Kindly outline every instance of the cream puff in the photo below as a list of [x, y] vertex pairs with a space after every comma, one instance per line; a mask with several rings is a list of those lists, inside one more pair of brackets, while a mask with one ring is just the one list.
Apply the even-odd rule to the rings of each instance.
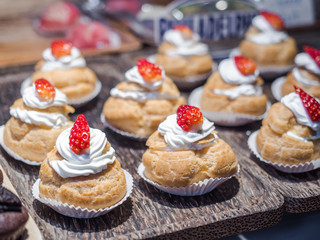
[[67, 105], [67, 98], [61, 91], [55, 88], [46, 79], [37, 79], [33, 85], [24, 90], [22, 98], [16, 100], [10, 108], [10, 115], [12, 116], [5, 125], [3, 131], [3, 142], [1, 142], [10, 155], [29, 161], [35, 164], [40, 164], [46, 157], [47, 153], [51, 151], [59, 134], [65, 129], [72, 124], [69, 119], [68, 114], [74, 112], [74, 110], [71, 106]]
[[155, 131], [160, 123], [169, 115], [175, 112], [180, 105], [185, 103], [185, 99], [181, 96], [179, 91], [175, 85], [169, 77], [167, 77], [165, 71], [156, 65], [147, 61], [146, 59], [139, 59], [136, 66], [128, 70], [125, 74], [125, 81], [118, 84], [115, 88], [111, 89], [110, 96], [105, 103], [103, 109], [103, 115], [105, 119], [109, 124], [118, 129], [135, 135], [144, 137], [149, 136]]

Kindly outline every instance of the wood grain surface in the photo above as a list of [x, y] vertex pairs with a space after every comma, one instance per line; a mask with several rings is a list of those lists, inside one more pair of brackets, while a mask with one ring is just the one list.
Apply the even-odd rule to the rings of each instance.
[[[88, 64], [97, 74], [103, 85], [102, 91], [97, 98], [79, 109], [71, 117], [73, 121], [80, 112], [85, 114], [91, 127], [98, 128], [105, 131], [108, 139], [116, 150], [116, 154], [124, 169], [128, 170], [134, 177], [134, 184], [133, 193], [125, 203], [106, 215], [93, 219], [78, 219], [62, 216], [33, 198], [31, 192], [31, 188], [38, 176], [39, 168], [26, 165], [11, 158], [1, 149], [0, 154], [0, 163], [5, 170], [21, 198], [38, 225], [45, 239], [99, 239], [112, 238], [116, 239], [157, 238], [162, 239], [173, 238], [210, 239], [265, 227], [275, 224], [280, 221], [284, 210], [295, 212], [310, 211], [319, 208], [319, 193], [320, 189], [319, 170], [301, 174], [284, 174], [270, 167], [260, 163], [250, 152], [247, 145], [248, 135], [259, 128], [261, 123], [257, 122], [236, 128], [217, 127], [220, 136], [234, 149], [241, 166], [241, 171], [238, 176], [224, 183], [210, 193], [196, 197], [181, 197], [168, 194], [160, 191], [143, 181], [136, 172], [143, 153], [146, 149], [144, 143], [132, 141], [116, 134], [104, 128], [99, 118], [104, 102], [109, 96], [110, 89], [123, 79], [124, 72], [135, 64], [136, 58], [145, 57], [155, 52], [155, 48], [146, 48], [140, 51], [104, 56], [96, 56], [87, 58]], [[9, 118], [9, 108], [15, 99], [19, 97], [20, 83], [33, 72], [33, 66], [27, 66], [13, 67], [0, 69], [0, 125], [4, 124]], [[270, 91], [270, 82], [266, 82], [264, 89], [268, 96], [273, 100]], [[186, 97], [189, 92], [183, 92]]]

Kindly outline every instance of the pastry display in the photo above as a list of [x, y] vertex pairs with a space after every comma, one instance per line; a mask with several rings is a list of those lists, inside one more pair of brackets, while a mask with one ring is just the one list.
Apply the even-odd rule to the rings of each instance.
[[45, 78], [52, 84], [67, 96], [69, 103], [75, 104], [90, 100], [98, 94], [102, 85], [97, 79], [96, 74], [86, 66], [86, 62], [78, 48], [74, 46], [69, 42], [61, 40], [52, 41], [51, 47], [44, 50], [43, 55], [43, 59], [36, 64], [34, 72], [31, 77], [30, 85], [40, 78]]
[[219, 112], [230, 113], [245, 114], [255, 116], [259, 116], [265, 113], [267, 108], [267, 98], [262, 89], [263, 79], [259, 75], [259, 71], [254, 61], [245, 57], [235, 56], [235, 57], [223, 60], [219, 65], [218, 70], [210, 76], [203, 88], [203, 91], [200, 102], [200, 110], [207, 112]]
[[23, 234], [25, 230], [25, 226], [29, 217], [26, 208], [22, 206], [21, 202], [17, 196], [7, 189], [0, 185], [0, 239], [4, 239], [4, 240], [8, 239], [12, 240], [16, 239], [20, 239], [19, 237]]
[[285, 28], [285, 25], [281, 17], [273, 13], [265, 11], [260, 11], [259, 15], [253, 18], [252, 25], [248, 30], [245, 36], [245, 39], [240, 42], [239, 48], [242, 56], [253, 59], [259, 66], [268, 66], [272, 65], [277, 66], [292, 65], [294, 62], [294, 58], [297, 53], [297, 49], [295, 40], [286, 33], [284, 32]]
[[169, 77], [167, 77], [165, 71], [156, 65], [147, 61], [146, 59], [139, 59], [136, 66], [128, 70], [125, 74], [125, 81], [118, 84], [115, 88], [111, 89], [110, 96], [107, 100], [104, 105], [102, 114], [108, 124], [115, 128], [125, 132], [133, 134], [137, 136], [146, 137], [151, 135], [157, 128], [160, 123], [169, 115], [175, 112], [180, 105], [185, 103], [185, 99], [181, 96], [179, 91], [175, 85]]
[[156, 64], [163, 67], [167, 75], [171, 77], [175, 80], [175, 78], [181, 78], [193, 76], [197, 76], [205, 74], [211, 74], [213, 62], [209, 54], [209, 50], [207, 45], [200, 42], [200, 38], [198, 34], [192, 31], [189, 27], [182, 25], [177, 25], [171, 29], [166, 32], [163, 37], [163, 41], [159, 47], [158, 52], [156, 56]]
[[294, 86], [301, 88], [309, 94], [316, 98], [320, 98], [320, 50], [307, 46], [304, 47], [305, 52], [299, 53], [295, 58], [295, 63], [296, 67], [287, 75], [281, 89], [282, 91], [282, 97], [294, 91]]
[[37, 79], [33, 85], [24, 90], [22, 98], [16, 100], [10, 108], [10, 115], [12, 116], [1, 130], [1, 144], [8, 154], [17, 159], [32, 165], [40, 165], [42, 161], [46, 158], [47, 153], [51, 151], [55, 144], [56, 139], [62, 131], [72, 124], [69, 120], [68, 114], [74, 112], [74, 109], [68, 105], [66, 96], [59, 90], [55, 88], [45, 79]]
[[[148, 147], [147, 151], [143, 154], [142, 161], [143, 172], [138, 172], [144, 178], [156, 184], [156, 186], [163, 186], [162, 190], [170, 192], [170, 188], [182, 188], [174, 194], [183, 195], [200, 195], [210, 191], [213, 189], [211, 184], [216, 181], [224, 181], [234, 175], [238, 169], [238, 163], [235, 155], [230, 146], [221, 139], [218, 136], [213, 123], [204, 118], [199, 108], [187, 105], [181, 105], [178, 109], [176, 114], [170, 115], [159, 125], [158, 130], [153, 133], [149, 138], [146, 144]], [[189, 189], [194, 187], [194, 190]]]
[[[115, 151], [110, 144], [103, 132], [98, 129], [89, 128], [84, 115], [80, 114], [77, 118], [72, 128], [65, 129], [59, 136], [53, 149], [47, 156], [46, 160], [42, 163], [39, 174], [39, 179], [36, 183], [38, 187], [34, 187], [39, 193], [39, 200], [49, 205], [59, 212], [66, 215], [77, 217], [89, 217], [83, 214], [90, 214], [94, 209], [96, 213], [112, 206], [127, 198], [131, 191], [132, 185], [132, 179], [130, 175], [123, 170], [115, 155]], [[127, 190], [127, 183], [131, 189]], [[126, 174], [130, 176], [128, 181]], [[75, 212], [80, 209], [80, 213]]]
[[[319, 100], [314, 98], [306, 93], [301, 89], [296, 87], [295, 91], [283, 97], [280, 102], [275, 103], [269, 110], [267, 115], [262, 122], [262, 126], [258, 133], [256, 133], [256, 148], [260, 156], [265, 160], [280, 166], [286, 165], [298, 167], [297, 171], [301, 170], [306, 171], [303, 167], [309, 162], [320, 160], [320, 105]], [[255, 149], [254, 148], [251, 143], [251, 149]], [[313, 168], [309, 169], [306, 170], [312, 170]], [[305, 166], [311, 166], [309, 164]]]

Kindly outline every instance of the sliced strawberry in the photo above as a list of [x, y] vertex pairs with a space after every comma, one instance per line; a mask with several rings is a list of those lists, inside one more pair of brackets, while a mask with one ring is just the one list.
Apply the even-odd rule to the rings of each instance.
[[254, 74], [257, 67], [255, 62], [252, 60], [248, 58], [241, 56], [235, 56], [234, 58], [235, 64], [237, 68], [240, 72], [241, 74], [245, 75], [245, 76]]
[[320, 120], [320, 103], [314, 98], [302, 90], [302, 89], [295, 86], [294, 85], [295, 91], [298, 95], [299, 95], [306, 110], [308, 114], [312, 121], [317, 122], [319, 122]]
[[162, 79], [162, 72], [161, 68], [154, 64], [150, 62], [143, 58], [139, 59], [138, 58], [137, 64], [138, 70], [140, 74], [146, 82], [150, 82], [159, 81]]
[[36, 91], [38, 96], [42, 101], [46, 101], [49, 102], [54, 100], [56, 92], [54, 87], [50, 82], [43, 78], [40, 79], [37, 79], [34, 84], [35, 84]]
[[51, 43], [51, 51], [53, 55], [57, 58], [58, 58], [69, 55], [71, 54], [72, 44], [70, 42], [63, 40], [56, 40]]
[[320, 66], [320, 50], [317, 49], [309, 46], [305, 46], [303, 47], [306, 53], [308, 53], [311, 58], [315, 61], [319, 68]]
[[193, 106], [187, 105], [181, 105], [177, 110], [177, 123], [183, 130], [187, 132], [192, 131], [197, 131], [201, 129], [202, 128], [203, 120], [203, 116], [199, 108]]
[[69, 137], [69, 144], [70, 148], [74, 153], [79, 154], [87, 153], [89, 148], [90, 148], [90, 130], [86, 119], [84, 115], [80, 114], [77, 118], [72, 128], [71, 129]]
[[180, 31], [183, 37], [183, 38], [187, 39], [191, 39], [193, 35], [193, 33], [192, 29], [185, 25], [177, 25], [172, 28], [175, 30], [176, 30]]
[[283, 30], [285, 29], [285, 25], [283, 19], [278, 15], [274, 13], [266, 11], [260, 11], [259, 13], [266, 19], [275, 30]]

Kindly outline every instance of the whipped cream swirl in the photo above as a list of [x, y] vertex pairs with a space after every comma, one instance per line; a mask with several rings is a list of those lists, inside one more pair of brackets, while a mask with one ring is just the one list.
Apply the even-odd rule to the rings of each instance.
[[266, 32], [261, 32], [253, 35], [247, 36], [247, 40], [261, 45], [265, 45], [279, 43], [286, 40], [288, 37], [288, 36], [285, 32], [277, 31], [264, 31]]
[[297, 54], [294, 60], [296, 65], [300, 67], [304, 67], [305, 68], [311, 72], [312, 72], [316, 74], [320, 75], [320, 68], [316, 63], [309, 55], [309, 54], [304, 52], [302, 53]]
[[177, 150], [182, 149], [180, 150], [186, 149], [199, 150], [210, 145], [219, 137], [215, 134], [214, 138], [209, 142], [205, 144], [193, 144], [196, 142], [208, 136], [215, 128], [214, 123], [209, 121], [205, 118], [203, 118], [202, 130], [195, 132], [191, 132], [193, 131], [188, 132], [184, 131], [177, 123], [177, 116], [178, 115], [174, 114], [167, 117], [166, 120], [161, 123], [158, 128], [159, 133], [164, 136], [165, 141], [171, 148], [164, 150]]
[[164, 41], [166, 41], [176, 46], [178, 48], [167, 50], [166, 54], [170, 56], [184, 56], [203, 55], [208, 54], [208, 47], [205, 43], [200, 43], [200, 38], [198, 34], [194, 32], [191, 39], [185, 39], [179, 30], [169, 29], [171, 30], [166, 31], [164, 35]]
[[[311, 128], [313, 130], [319, 134], [320, 128], [320, 122], [314, 122], [312, 121], [303, 105], [303, 104], [298, 94], [294, 92], [293, 92], [281, 98], [281, 103], [283, 104], [291, 110], [294, 114], [299, 124], [304, 125]], [[318, 98], [317, 101], [319, 101]]]
[[252, 20], [252, 25], [259, 30], [263, 32], [268, 31], [273, 31], [274, 29], [266, 19], [261, 15], [259, 15], [255, 16]]
[[244, 84], [237, 87], [232, 88], [224, 90], [220, 89], [215, 89], [214, 92], [215, 94], [224, 95], [231, 99], [235, 99], [239, 97], [244, 95], [247, 96], [256, 96], [261, 95], [263, 91], [261, 86], [256, 86], [248, 84]]
[[310, 80], [307, 78], [303, 77], [299, 69], [295, 67], [292, 71], [292, 73], [295, 79], [299, 82], [305, 85], [310, 86], [316, 86], [320, 85], [320, 82], [318, 81]]
[[56, 141], [56, 146], [59, 153], [64, 159], [60, 161], [49, 161], [49, 163], [54, 170], [55, 170], [57, 174], [64, 178], [81, 176], [85, 176], [98, 173], [107, 168], [107, 165], [113, 163], [116, 159], [115, 155], [115, 151], [111, 146], [108, 152], [103, 153], [107, 140], [105, 134], [101, 131], [97, 129], [90, 128], [90, 146], [89, 153], [85, 154], [77, 155], [70, 149], [69, 144], [69, 137], [71, 128], [63, 131], [59, 136]]
[[55, 99], [54, 97], [53, 101], [44, 101], [40, 100], [36, 93], [35, 83], [33, 85], [24, 89], [22, 98], [24, 103], [28, 106], [34, 108], [43, 109], [54, 106], [63, 106], [67, 105], [67, 100], [68, 102], [66, 95], [59, 90], [60, 89], [55, 88]]
[[254, 73], [255, 74], [248, 75], [246, 76], [241, 73], [236, 66], [234, 59], [235, 58], [230, 58], [222, 61], [219, 65], [218, 69], [220, 74], [224, 81], [230, 84], [247, 84], [254, 83], [259, 75], [259, 71], [257, 68]]
[[53, 54], [52, 56], [51, 48], [48, 48], [43, 51], [43, 58], [45, 61], [40, 70], [44, 72], [51, 71], [59, 69], [67, 69], [79, 67], [84, 67], [86, 66], [86, 62], [84, 58], [82, 56], [81, 58], [81, 53], [78, 48], [74, 47], [72, 47], [70, 55], [65, 56], [58, 58], [56, 58]]

